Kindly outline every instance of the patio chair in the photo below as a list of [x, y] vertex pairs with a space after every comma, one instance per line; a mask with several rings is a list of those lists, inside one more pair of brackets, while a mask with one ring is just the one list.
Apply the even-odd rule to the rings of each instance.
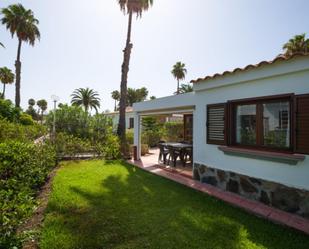
[[158, 143], [159, 151], [160, 149], [158, 160], [159, 163], [162, 162], [162, 158], [163, 159], [163, 163], [166, 164], [166, 160], [169, 153], [168, 149], [161, 143]]
[[173, 163], [174, 168], [175, 166], [176, 168], [176, 163], [178, 156], [180, 159], [181, 153], [181, 151], [172, 146], [167, 146], [167, 149], [169, 153], [169, 157], [167, 165], [168, 164], [169, 166], [171, 159]]

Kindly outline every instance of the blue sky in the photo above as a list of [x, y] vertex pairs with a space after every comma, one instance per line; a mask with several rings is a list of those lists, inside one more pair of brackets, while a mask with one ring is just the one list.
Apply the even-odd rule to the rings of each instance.
[[[185, 81], [262, 61], [272, 59], [281, 52], [282, 44], [296, 34], [307, 33], [309, 38], [309, 0], [207, 0], [154, 0], [154, 5], [148, 12], [144, 13], [142, 19], [134, 19], [132, 37], [133, 47], [128, 82], [128, 86], [135, 88], [146, 86], [151, 94], [160, 97], [170, 95], [176, 90], [176, 83], [170, 72], [173, 64], [179, 60], [185, 63], [188, 71]], [[101, 111], [113, 108], [113, 101], [110, 96], [111, 91], [119, 89], [122, 54], [126, 38], [127, 18], [120, 10], [116, 0], [42, 0], [38, 1], [28, 0], [19, 0], [25, 7], [31, 8], [40, 21], [41, 41], [33, 48], [24, 44], [22, 50], [22, 105], [25, 109], [29, 98], [39, 99], [44, 98], [51, 104], [51, 95], [57, 94], [64, 103], [70, 101], [70, 95], [74, 89], [81, 87], [90, 87], [99, 92], [102, 100]], [[6, 49], [0, 49], [0, 66], [7, 66], [13, 69], [16, 56], [17, 40], [12, 38], [1, 24], [0, 29], [0, 41], [5, 44]], [[14, 99], [14, 85], [7, 86], [7, 97]], [[1, 0], [0, 8], [18, 2], [10, 0]]]

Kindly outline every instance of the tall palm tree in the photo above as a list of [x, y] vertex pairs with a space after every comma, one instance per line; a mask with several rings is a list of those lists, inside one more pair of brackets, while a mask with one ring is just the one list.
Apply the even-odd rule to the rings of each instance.
[[95, 91], [93, 89], [85, 88], [78, 88], [80, 89], [76, 89], [71, 96], [72, 98], [71, 103], [72, 105], [83, 106], [86, 112], [88, 112], [89, 108], [91, 109], [94, 108], [98, 113], [98, 109], [100, 106], [100, 101], [99, 94]]
[[24, 8], [21, 4], [14, 4], [7, 7], [1, 10], [2, 17], [1, 21], [11, 33], [12, 37], [17, 36], [18, 40], [17, 58], [15, 62], [16, 73], [16, 80], [15, 85], [16, 89], [15, 96], [15, 103], [16, 107], [20, 107], [20, 95], [21, 73], [21, 63], [20, 59], [21, 53], [22, 42], [28, 43], [32, 46], [34, 46], [37, 39], [40, 39], [40, 33], [38, 27], [39, 22], [34, 16], [32, 10], [28, 10]]
[[5, 98], [5, 88], [6, 84], [12, 84], [14, 81], [15, 76], [10, 69], [6, 67], [2, 67], [1, 69], [0, 67], [0, 80], [3, 84], [3, 86], [2, 97]]
[[185, 69], [185, 64], [181, 62], [177, 62], [173, 67], [172, 71], [171, 72], [175, 79], [176, 77], [177, 81], [177, 89], [176, 94], [179, 94], [179, 81], [185, 79], [185, 75], [187, 72], [186, 67]]
[[111, 94], [113, 99], [115, 100], [114, 112], [115, 111], [117, 110], [117, 100], [118, 102], [120, 98], [120, 94], [118, 90], [114, 90]]
[[153, 4], [153, 0], [117, 0], [121, 10], [124, 14], [128, 14], [128, 27], [127, 34], [126, 43], [125, 47], [123, 51], [124, 55], [123, 60], [121, 71], [120, 99], [119, 108], [119, 121], [117, 133], [120, 138], [121, 142], [121, 150], [123, 155], [126, 156], [126, 134], [125, 129], [126, 125], [125, 116], [127, 88], [127, 77], [128, 75], [130, 58], [132, 46], [131, 39], [132, 17], [135, 13], [137, 17], [141, 17], [143, 12], [148, 10], [151, 5]]
[[45, 110], [46, 112], [47, 108], [47, 101], [44, 99], [40, 99], [42, 100], [38, 100], [37, 103], [38, 107], [41, 109], [41, 125], [43, 122], [43, 115]]
[[309, 39], [306, 39], [306, 33], [300, 35], [296, 35], [283, 45], [283, 49], [285, 50], [285, 55], [291, 55], [295, 53], [301, 52], [302, 53], [308, 53], [309, 51]]

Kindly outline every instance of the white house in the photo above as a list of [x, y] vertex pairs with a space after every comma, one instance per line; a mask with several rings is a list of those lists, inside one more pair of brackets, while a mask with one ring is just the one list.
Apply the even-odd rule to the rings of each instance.
[[[134, 128], [134, 115], [133, 108], [131, 107], [126, 107], [126, 129], [130, 129]], [[114, 129], [116, 130], [118, 126], [119, 120], [119, 111], [115, 111], [115, 112], [104, 113], [105, 116], [111, 118], [112, 120]]]
[[146, 115], [155, 115], [171, 113], [188, 114], [193, 114], [193, 177], [200, 181], [262, 202], [290, 212], [309, 217], [309, 70], [309, 54], [296, 54], [289, 57], [279, 56], [272, 61], [263, 61], [255, 65], [251, 65], [222, 73], [193, 80], [194, 92], [133, 104], [135, 137], [134, 142], [140, 159], [140, 119]]

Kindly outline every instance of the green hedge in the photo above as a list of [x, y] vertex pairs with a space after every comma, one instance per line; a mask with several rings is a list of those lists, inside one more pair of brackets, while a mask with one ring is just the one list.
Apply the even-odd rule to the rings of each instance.
[[44, 183], [48, 174], [55, 165], [56, 163], [56, 155], [54, 150], [51, 146], [45, 145], [36, 145], [32, 143], [13, 141], [9, 141], [0, 143], [0, 228], [0, 248], [11, 248], [14, 246], [20, 246], [19, 241], [16, 235], [16, 230], [23, 220], [31, 214], [35, 206], [35, 197], [38, 190]]

